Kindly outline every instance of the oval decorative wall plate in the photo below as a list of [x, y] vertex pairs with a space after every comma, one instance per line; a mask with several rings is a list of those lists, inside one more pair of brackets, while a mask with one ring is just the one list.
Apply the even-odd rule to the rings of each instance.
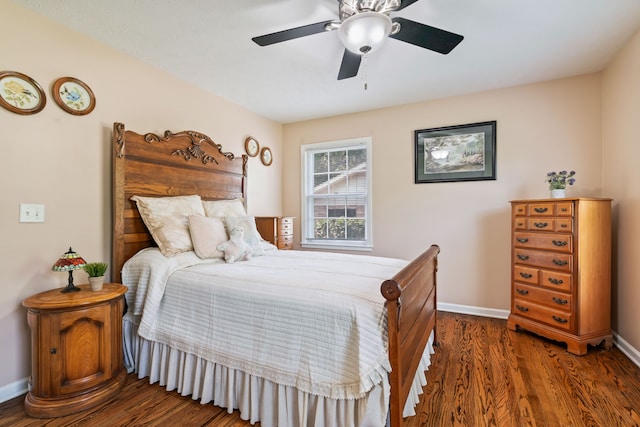
[[245, 141], [245, 150], [247, 154], [251, 157], [253, 157], [257, 156], [260, 151], [260, 147], [258, 142], [255, 138], [251, 137], [247, 137]]
[[271, 151], [268, 147], [264, 147], [261, 151], [261, 160], [264, 165], [267, 166], [271, 165], [273, 160]]
[[10, 71], [2, 71], [0, 74], [0, 105], [10, 111], [18, 114], [27, 115], [34, 114], [42, 110], [46, 104], [46, 98], [45, 93], [39, 84], [29, 76], [18, 72]]
[[63, 77], [55, 81], [52, 90], [52, 94], [55, 101], [62, 109], [71, 114], [76, 115], [84, 115], [88, 114], [95, 108], [96, 100], [92, 90], [84, 82], [72, 77]]

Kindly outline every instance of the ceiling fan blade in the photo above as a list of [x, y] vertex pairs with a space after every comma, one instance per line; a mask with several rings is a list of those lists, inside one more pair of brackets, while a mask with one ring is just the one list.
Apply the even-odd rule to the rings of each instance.
[[388, 37], [399, 40], [427, 49], [443, 54], [447, 54], [463, 40], [463, 36], [403, 18], [397, 16], [391, 20], [400, 24], [400, 31]]
[[354, 77], [358, 74], [358, 72], [362, 57], [358, 54], [352, 52], [347, 49], [345, 49], [340, 69], [339, 71], [338, 80], [341, 80], [349, 78]]
[[327, 31], [326, 25], [334, 21], [329, 20], [294, 28], [289, 29], [261, 36], [253, 37], [252, 40], [260, 46], [265, 46], [302, 37], [324, 32]]
[[395, 10], [397, 11], [401, 10], [405, 8], [418, 1], [420, 0], [403, 0], [402, 2], [401, 0], [401, 5]]

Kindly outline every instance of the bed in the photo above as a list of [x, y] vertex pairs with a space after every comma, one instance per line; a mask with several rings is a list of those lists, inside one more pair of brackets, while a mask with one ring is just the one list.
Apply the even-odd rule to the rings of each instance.
[[[123, 123], [113, 123], [113, 207], [112, 280], [128, 285], [127, 302], [129, 309], [123, 320], [125, 357], [128, 369], [159, 384], [205, 403], [212, 402], [231, 411], [238, 408], [242, 418], [264, 426], [331, 425], [378, 426], [386, 423], [392, 427], [400, 427], [405, 416], [413, 415], [425, 382], [424, 372], [430, 363], [436, 323], [436, 281], [438, 246], [434, 244], [410, 262], [384, 258], [355, 255], [315, 253], [315, 261], [340, 266], [342, 272], [316, 278], [308, 287], [319, 290], [321, 296], [309, 297], [300, 284], [307, 273], [299, 270], [297, 277], [271, 280], [270, 288], [257, 297], [251, 287], [227, 286], [228, 301], [217, 295], [218, 308], [192, 308], [208, 298], [195, 293], [190, 301], [182, 281], [191, 276], [198, 284], [194, 288], [210, 288], [203, 278], [226, 269], [232, 282], [250, 268], [256, 272], [252, 277], [279, 277], [279, 271], [295, 269], [291, 265], [309, 265], [311, 270], [324, 270], [326, 266], [313, 264], [306, 251], [279, 251], [260, 241], [262, 255], [240, 263], [228, 264], [214, 260], [201, 261], [191, 250], [168, 258], [162, 255], [133, 198], [166, 198], [197, 195], [204, 203], [247, 199], [248, 156], [234, 156], [201, 132], [189, 131], [140, 134], [126, 129]], [[383, 347], [384, 357], [377, 356], [377, 366], [364, 374], [358, 370], [359, 359], [353, 370], [338, 362], [352, 359], [351, 351], [366, 353], [361, 346], [347, 346], [335, 360], [328, 361], [326, 371], [309, 368], [325, 362], [319, 358], [304, 367], [302, 377], [291, 378], [287, 364], [275, 361], [267, 368], [233, 360], [229, 354], [210, 344], [221, 332], [214, 332], [214, 321], [206, 318], [208, 311], [221, 313], [222, 308], [237, 304], [236, 312], [242, 312], [249, 300], [261, 310], [265, 321], [280, 322], [276, 328], [306, 328], [297, 317], [287, 325], [286, 315], [269, 313], [282, 303], [304, 306], [314, 325], [338, 324], [339, 320], [328, 315], [334, 307], [313, 308], [308, 300], [323, 301], [332, 292], [339, 292], [340, 301], [352, 311], [364, 300], [374, 301], [355, 315], [358, 320], [372, 317], [379, 333], [357, 329], [357, 338]], [[199, 329], [167, 340], [162, 332], [148, 332], [157, 325], [162, 323], [175, 330], [178, 320], [168, 317], [176, 310], [167, 308], [175, 300], [177, 306], [185, 306]], [[316, 379], [342, 374], [351, 375], [344, 385], [325, 387], [325, 383]], [[327, 326], [312, 326], [323, 329], [324, 341], [341, 342], [344, 329], [334, 333]], [[350, 284], [360, 280], [375, 283], [376, 291], [363, 291]], [[242, 354], [241, 338], [223, 344]], [[373, 272], [365, 279], [348, 276], [352, 270]], [[223, 325], [226, 332], [238, 326], [242, 319]], [[277, 339], [266, 339], [259, 345], [281, 345]], [[323, 352], [307, 351], [302, 359], [314, 358]], [[274, 288], [284, 288], [286, 297], [277, 294]], [[288, 332], [281, 335], [285, 341], [295, 335]], [[304, 336], [315, 336], [317, 331], [305, 331]], [[325, 343], [320, 338], [313, 345], [321, 346]], [[193, 335], [195, 343], [187, 340], [186, 335]], [[156, 286], [154, 276], [163, 276]], [[360, 266], [364, 259], [373, 265]], [[235, 311], [225, 311], [231, 317]]]

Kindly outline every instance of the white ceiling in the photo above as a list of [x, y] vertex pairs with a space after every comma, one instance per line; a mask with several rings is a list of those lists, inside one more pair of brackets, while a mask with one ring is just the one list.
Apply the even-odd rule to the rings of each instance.
[[357, 77], [338, 81], [337, 76], [343, 51], [337, 32], [322, 33], [261, 48], [251, 41], [252, 37], [294, 27], [337, 18], [338, 0], [12, 0], [17, 4], [27, 7], [71, 28], [270, 119], [285, 123], [463, 94], [600, 71], [640, 27], [640, 0], [422, 0], [391, 16], [399, 16], [463, 35], [465, 40], [449, 54], [443, 55], [392, 39], [370, 56]]

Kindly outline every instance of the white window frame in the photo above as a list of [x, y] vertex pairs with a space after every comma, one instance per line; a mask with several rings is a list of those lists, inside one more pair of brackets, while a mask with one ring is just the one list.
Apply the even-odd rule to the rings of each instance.
[[[301, 145], [301, 239], [301, 248], [363, 251], [373, 251], [372, 223], [372, 137], [361, 137], [349, 139]], [[313, 236], [313, 218], [309, 206], [308, 193], [313, 191], [313, 181], [309, 172], [313, 167], [313, 153], [320, 151], [342, 149], [352, 149], [360, 147], [366, 148], [367, 174], [365, 213], [365, 241], [329, 240], [315, 241], [308, 238]]]

